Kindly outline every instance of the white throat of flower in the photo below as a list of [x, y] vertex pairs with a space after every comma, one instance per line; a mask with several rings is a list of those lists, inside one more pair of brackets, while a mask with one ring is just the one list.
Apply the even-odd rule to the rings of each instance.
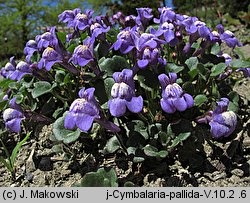
[[12, 114], [15, 110], [11, 108], [7, 108], [3, 113], [3, 119], [6, 123], [6, 121], [11, 119], [12, 118]]

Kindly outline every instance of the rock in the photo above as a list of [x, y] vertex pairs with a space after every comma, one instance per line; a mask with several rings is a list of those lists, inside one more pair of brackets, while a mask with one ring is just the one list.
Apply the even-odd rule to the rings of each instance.
[[238, 176], [239, 177], [243, 177], [244, 173], [244, 171], [240, 169], [236, 168], [237, 169], [234, 169], [231, 171], [232, 175]]

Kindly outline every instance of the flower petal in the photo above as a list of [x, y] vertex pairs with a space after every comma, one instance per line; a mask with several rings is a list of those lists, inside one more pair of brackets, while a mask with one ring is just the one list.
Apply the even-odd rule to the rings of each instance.
[[126, 110], [126, 100], [124, 99], [114, 98], [116, 99], [109, 100], [108, 105], [110, 112], [112, 116], [119, 117], [125, 114]]
[[143, 99], [140, 95], [139, 97], [132, 97], [131, 101], [129, 103], [127, 100], [126, 104], [129, 110], [134, 113], [138, 113], [142, 111], [143, 105]]
[[80, 98], [84, 98], [85, 87], [83, 87], [80, 91], [79, 89], [78, 95]]
[[183, 97], [179, 97], [177, 98], [176, 99], [174, 103], [173, 103], [177, 110], [180, 111], [185, 111], [187, 108], [187, 104], [184, 98]]
[[189, 94], [185, 93], [183, 96], [187, 104], [187, 108], [189, 108], [193, 106], [194, 105], [194, 101], [192, 96]]
[[171, 30], [167, 30], [166, 32], [165, 30], [164, 36], [166, 40], [168, 43], [175, 38], [174, 32]]
[[169, 104], [168, 100], [161, 99], [160, 101], [161, 107], [162, 108], [164, 112], [172, 114], [173, 113], [176, 111], [176, 108], [170, 104]]
[[94, 119], [94, 117], [86, 114], [80, 114], [76, 116], [75, 119], [76, 125], [81, 131], [86, 132], [90, 129], [93, 123]]
[[140, 68], [144, 68], [148, 65], [149, 61], [147, 60], [138, 60], [137, 63]]
[[69, 114], [68, 112], [64, 120], [64, 127], [67, 129], [74, 129], [74, 128], [76, 124], [75, 125], [75, 120], [73, 114], [69, 112]]
[[230, 131], [228, 127], [224, 125], [222, 125], [216, 122], [212, 121], [209, 124], [211, 128], [210, 131], [213, 137], [216, 138], [225, 137], [223, 136], [227, 137], [229, 135]]
[[11, 130], [12, 132], [19, 133], [21, 130], [21, 126], [20, 124], [22, 119], [20, 118], [15, 118], [5, 123], [7, 129]]

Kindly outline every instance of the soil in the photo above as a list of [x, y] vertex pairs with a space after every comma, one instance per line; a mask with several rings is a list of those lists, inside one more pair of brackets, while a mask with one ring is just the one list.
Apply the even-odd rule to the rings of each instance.
[[[16, 159], [15, 165], [16, 171], [16, 181], [12, 180], [9, 172], [1, 164], [0, 173], [0, 186], [15, 187], [19, 186], [24, 187], [50, 186], [53, 187], [63, 186], [68, 187], [80, 182], [82, 178], [87, 172], [94, 171], [101, 167], [111, 167], [115, 168], [118, 178], [119, 186], [123, 186], [126, 182], [130, 181], [136, 186], [222, 186], [240, 186], [245, 187], [250, 185], [250, 121], [249, 117], [250, 113], [249, 107], [246, 111], [241, 112], [242, 123], [244, 123], [234, 136], [227, 140], [220, 141], [210, 140], [212, 139], [206, 130], [195, 133], [185, 141], [178, 151], [174, 152], [172, 157], [162, 161], [156, 161], [142, 164], [134, 163], [128, 159], [121, 150], [113, 154], [104, 155], [96, 150], [101, 143], [96, 139], [82, 137], [74, 143], [70, 145], [54, 145], [59, 143], [51, 141], [52, 131], [52, 125], [38, 126], [39, 132], [35, 132], [30, 140], [23, 145]], [[235, 90], [241, 95], [244, 101], [245, 105], [249, 106], [249, 95], [245, 93], [250, 89], [250, 79], [244, 79], [239, 86], [235, 86]], [[18, 137], [12, 137], [12, 140], [7, 140], [7, 147], [15, 146], [14, 140], [18, 140]], [[60, 146], [64, 147], [64, 152], [60, 152]]]

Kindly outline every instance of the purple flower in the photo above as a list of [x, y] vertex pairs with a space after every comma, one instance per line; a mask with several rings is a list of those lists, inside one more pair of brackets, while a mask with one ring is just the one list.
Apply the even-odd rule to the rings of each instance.
[[144, 27], [148, 25], [149, 21], [153, 18], [153, 15], [150, 13], [152, 13], [152, 9], [150, 8], [137, 8], [136, 11], [137, 9], [138, 16], [136, 17], [136, 21], [137, 25], [142, 26]]
[[125, 17], [121, 11], [118, 11], [117, 13], [112, 16], [112, 20], [120, 20], [122, 18], [123, 19]]
[[161, 44], [162, 44], [166, 43], [162, 40], [158, 39], [155, 35], [146, 33], [143, 33], [139, 39], [138, 41], [137, 39], [136, 47], [138, 51], [137, 53], [137, 57], [138, 59], [137, 64], [139, 67], [140, 68], [144, 68], [148, 66], [148, 65], [152, 65], [154, 66], [159, 62], [160, 64], [164, 64], [166, 63], [165, 59], [161, 58], [160, 54]]
[[195, 23], [198, 19], [199, 18], [193, 17], [187, 17], [187, 18], [183, 20], [182, 24], [185, 26], [185, 30], [186, 30], [188, 35], [194, 34], [197, 30], [197, 27]]
[[184, 111], [188, 108], [192, 107], [194, 103], [192, 96], [188, 94], [183, 92], [182, 88], [176, 83], [177, 78], [177, 74], [175, 73], [169, 73], [169, 75], [162, 74], [158, 76], [162, 89], [162, 98], [160, 102], [162, 109], [167, 113], [173, 113], [177, 110], [180, 111]]
[[236, 127], [237, 123], [237, 118], [236, 114], [232, 111], [227, 111], [229, 103], [229, 100], [226, 98], [221, 98], [221, 99], [218, 103], [217, 101], [217, 106], [214, 111], [209, 111], [205, 117], [198, 119], [198, 122], [201, 123], [209, 123], [210, 127], [211, 127], [210, 131], [212, 135], [214, 138], [227, 137], [231, 134], [232, 134]]
[[95, 119], [96, 119], [100, 118], [99, 114], [100, 110], [94, 97], [94, 93], [95, 89], [93, 88], [89, 88], [85, 90], [85, 88], [84, 88], [80, 90], [78, 94], [80, 98], [76, 99], [71, 105], [69, 111], [66, 116], [64, 121], [64, 125], [66, 129], [71, 129], [75, 128], [76, 125], [81, 131], [86, 132], [90, 129]]
[[14, 62], [14, 57], [11, 57], [10, 62], [7, 63], [4, 68], [1, 69], [1, 75], [12, 80], [15, 80], [20, 81], [24, 75], [31, 74], [32, 74], [32, 71], [29, 64], [23, 61], [20, 61], [16, 66], [15, 60]]
[[27, 63], [23, 61], [20, 61], [17, 65], [14, 72], [9, 75], [9, 77], [10, 79], [20, 81], [23, 76], [28, 74], [32, 74], [32, 70], [30, 69], [30, 65]]
[[113, 75], [115, 82], [111, 90], [111, 94], [112, 98], [113, 99], [109, 100], [108, 105], [110, 112], [112, 116], [119, 117], [124, 115], [126, 111], [126, 106], [131, 112], [136, 113], [140, 113], [138, 112], [142, 111], [143, 105], [143, 99], [141, 96], [137, 97], [135, 95], [135, 87], [133, 77], [133, 71], [128, 69], [125, 69], [121, 72], [115, 72]]
[[117, 36], [117, 41], [114, 43], [112, 47], [116, 50], [118, 50], [119, 49], [122, 54], [126, 54], [132, 50], [136, 46], [135, 43], [138, 39], [139, 38], [139, 34], [136, 30], [136, 27], [131, 28], [126, 28], [120, 32]]
[[10, 62], [6, 63], [5, 67], [2, 68], [0, 73], [1, 73], [2, 76], [6, 78], [10, 78], [8, 77], [15, 71], [16, 63], [14, 59], [14, 56], [10, 58]]
[[100, 110], [96, 101], [94, 97], [94, 93], [95, 89], [93, 88], [89, 88], [85, 90], [85, 88], [82, 88], [79, 92], [78, 94], [80, 98], [76, 99], [71, 105], [69, 111], [66, 116], [64, 122], [64, 124], [65, 128], [70, 129], [74, 129], [76, 125], [81, 131], [86, 132], [91, 128], [94, 121], [98, 122], [101, 125], [107, 129], [113, 132], [119, 132], [120, 130], [116, 125], [103, 118]]
[[160, 53], [161, 53], [160, 49], [156, 48], [153, 49], [149, 48], [145, 48], [142, 53], [138, 61], [137, 62], [137, 66], [138, 64], [139, 68], [145, 68], [150, 65], [154, 67], [159, 63], [164, 65], [166, 64], [166, 60], [162, 58], [161, 57]]
[[246, 78], [250, 77], [250, 68], [241, 68], [237, 69], [237, 72], [240, 71], [242, 71], [245, 78], [246, 76]]
[[58, 40], [56, 34], [56, 28], [55, 26], [51, 28], [49, 32], [46, 32], [40, 36], [36, 39], [38, 44], [37, 45], [38, 49], [41, 50], [43, 48], [47, 48], [49, 46], [56, 48], [58, 45]]
[[54, 49], [54, 48], [48, 47], [43, 51], [42, 58], [38, 63], [38, 68], [41, 69], [44, 67], [45, 67], [47, 71], [50, 71], [51, 67], [56, 63], [61, 63], [63, 60], [62, 56]]
[[3, 101], [7, 101], [9, 99], [9, 95], [7, 94], [5, 94], [2, 99]]
[[230, 48], [235, 48], [237, 46], [242, 46], [242, 45], [231, 31], [225, 30], [227, 31], [224, 31], [224, 27], [220, 24], [216, 26], [217, 29], [220, 35], [220, 39], [226, 43]]
[[148, 47], [148, 48], [152, 48], [153, 49], [159, 47], [161, 46], [159, 45], [166, 43], [162, 40], [158, 39], [155, 35], [147, 33], [143, 33], [140, 37], [138, 41], [137, 39], [136, 45], [136, 49], [137, 47], [138, 51], [140, 51]]
[[231, 56], [226, 53], [224, 53], [220, 56], [224, 57], [225, 61], [225, 63], [228, 67], [229, 65], [232, 60]]
[[232, 48], [235, 48], [235, 46], [242, 46], [242, 45], [231, 31], [225, 31], [220, 37], [222, 41], [225, 41], [228, 46]]
[[106, 33], [110, 30], [110, 26], [106, 26], [104, 23], [98, 22], [93, 23], [90, 27], [90, 31], [93, 37], [96, 38], [100, 35], [104, 35], [104, 33]]
[[16, 103], [16, 98], [12, 98], [14, 99], [10, 100], [10, 108], [5, 109], [3, 113], [3, 119], [5, 123], [6, 128], [10, 130], [12, 132], [19, 133], [21, 131], [21, 127], [20, 125], [22, 120], [25, 119], [25, 118], [22, 111], [21, 107], [17, 104]]
[[76, 47], [72, 56], [69, 60], [69, 62], [74, 61], [72, 62], [76, 65], [84, 66], [88, 64], [89, 62], [94, 61], [94, 56], [93, 51], [94, 53], [93, 46], [93, 39], [89, 38], [87, 38], [83, 43], [83, 45], [79, 45]]
[[130, 16], [126, 16], [124, 19], [124, 23], [125, 27], [130, 27], [131, 28], [135, 26], [136, 24], [136, 17], [133, 15], [128, 15]]
[[78, 29], [84, 31], [85, 29], [90, 27], [90, 26], [93, 22], [92, 16], [94, 12], [93, 10], [88, 10], [88, 9], [83, 13], [78, 13], [75, 17], [73, 21], [75, 31], [76, 30]]
[[161, 36], [163, 34], [166, 41], [166, 42], [170, 43], [169, 42], [175, 39], [174, 26], [172, 23], [165, 22], [161, 25], [160, 26], [160, 27], [158, 31], [156, 31], [155, 35], [157, 36]]
[[31, 62], [31, 58], [35, 52], [38, 52], [37, 42], [34, 40], [29, 40], [26, 44], [25, 48], [24, 49], [24, 53], [26, 56], [26, 60], [27, 62]]
[[68, 23], [67, 27], [74, 27], [74, 19], [78, 13], [81, 13], [81, 10], [78, 8], [77, 8], [73, 10], [66, 10], [58, 16], [59, 20], [59, 22]]
[[219, 42], [217, 43], [221, 43], [220, 35], [217, 31], [213, 31], [211, 32], [212, 36], [211, 34], [212, 37], [211, 41], [214, 43]]
[[162, 8], [160, 8], [158, 9], [160, 13], [160, 19], [158, 19], [154, 18], [154, 22], [156, 23], [160, 23], [162, 24], [166, 22], [173, 22], [175, 20], [176, 16], [175, 12], [170, 8], [164, 7]]

